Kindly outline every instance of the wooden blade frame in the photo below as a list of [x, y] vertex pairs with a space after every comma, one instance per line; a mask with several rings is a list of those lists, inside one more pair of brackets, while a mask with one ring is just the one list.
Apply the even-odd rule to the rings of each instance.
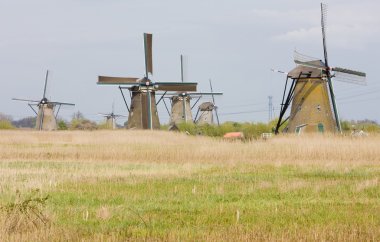
[[155, 82], [156, 90], [167, 91], [179, 91], [183, 92], [190, 91], [196, 91], [197, 89], [197, 83], [188, 83], [164, 82], [157, 82], [156, 84]]
[[217, 106], [215, 104], [215, 100], [213, 92], [212, 82], [210, 78], [209, 81], [210, 87], [212, 99], [214, 107], [213, 110], [215, 111], [216, 119], [217, 117], [217, 122], [218, 126], [220, 125], [219, 120], [218, 114], [217, 111]]
[[112, 77], [104, 76], [100, 76], [99, 75], [97, 84], [104, 85], [102, 84], [114, 85], [118, 85], [127, 84], [131, 85], [134, 84], [138, 84], [139, 82], [138, 83], [139, 78], [131, 78], [125, 77], [127, 78], [121, 77]]
[[44, 90], [43, 95], [43, 99], [46, 98], [47, 83], [48, 80], [49, 70], [47, 70], [45, 78]]
[[144, 33], [144, 41], [145, 59], [146, 76], [148, 79], [148, 73], [153, 74], [153, 68], [152, 51], [152, 34]]

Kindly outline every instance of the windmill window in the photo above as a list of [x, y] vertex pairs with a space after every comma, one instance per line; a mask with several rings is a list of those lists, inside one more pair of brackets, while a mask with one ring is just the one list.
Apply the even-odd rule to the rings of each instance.
[[318, 103], [317, 107], [316, 107], [319, 112], [321, 111], [321, 107]]

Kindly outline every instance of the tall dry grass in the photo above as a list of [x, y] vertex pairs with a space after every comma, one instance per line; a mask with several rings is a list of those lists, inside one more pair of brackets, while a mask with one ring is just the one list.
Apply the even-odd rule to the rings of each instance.
[[[158, 131], [78, 131], [44, 132], [11, 130], [0, 132], [0, 205], [11, 204], [16, 190], [26, 194], [32, 189], [38, 189], [42, 196], [50, 194], [53, 201], [47, 201], [47, 218], [53, 222], [49, 227], [12, 233], [0, 230], [0, 241], [123, 241], [126, 237], [130, 240], [185, 240], [218, 241], [226, 239], [233, 241], [270, 240], [292, 241], [297, 240], [340, 240], [345, 241], [376, 240], [379, 234], [378, 199], [380, 152], [380, 136], [375, 135], [361, 138], [322, 135], [300, 136], [278, 136], [266, 141], [260, 140], [249, 142], [233, 142], [215, 138], [187, 136], [183, 134]], [[129, 210], [130, 206], [138, 208], [145, 220], [157, 225], [152, 235], [142, 224], [139, 216]], [[120, 222], [132, 221], [126, 234], [118, 229]], [[7, 217], [0, 214], [0, 224], [6, 224]], [[267, 219], [278, 223], [273, 231]], [[89, 224], [104, 231], [87, 232], [93, 229]], [[195, 227], [178, 226], [178, 221]], [[239, 208], [240, 222], [235, 218]], [[111, 226], [108, 230], [96, 224]], [[167, 226], [159, 227], [162, 222]], [[367, 218], [373, 212], [373, 218]], [[300, 219], [294, 222], [293, 217]]]
[[17, 131], [0, 131], [0, 160], [5, 161], [78, 161], [118, 161], [172, 163], [230, 163], [243, 162], [264, 163], [269, 162], [289, 164], [306, 164], [315, 163], [319, 164], [331, 162], [345, 164], [372, 164], [380, 162], [380, 136], [376, 135], [363, 138], [357, 138], [323, 135], [295, 136], [279, 136], [266, 141], [258, 140], [245, 143], [241, 142], [232, 142], [214, 138], [187, 136], [183, 134], [158, 131], [103, 131], [87, 132], [75, 131], [53, 132]]

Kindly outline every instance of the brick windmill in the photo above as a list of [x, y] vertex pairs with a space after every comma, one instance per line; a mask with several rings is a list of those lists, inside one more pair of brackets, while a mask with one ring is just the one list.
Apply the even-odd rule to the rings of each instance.
[[[60, 110], [61, 106], [74, 106], [75, 104], [70, 103], [58, 102], [50, 101], [46, 96], [47, 85], [48, 81], [49, 71], [46, 72], [43, 94], [42, 100], [33, 100], [13, 98], [12, 100], [23, 101], [28, 102], [28, 105], [33, 111], [37, 116], [35, 129], [49, 131], [57, 129], [57, 124], [56, 119]], [[36, 112], [36, 106], [38, 109]]]
[[[297, 66], [287, 74], [284, 93], [281, 105], [281, 109], [279, 119], [274, 133], [278, 134], [281, 126], [288, 120], [288, 126], [284, 128], [284, 132], [294, 132], [298, 133], [305, 132], [341, 132], [341, 128], [334, 92], [332, 81], [340, 81], [365, 85], [366, 79], [366, 74], [362, 72], [336, 67], [329, 66], [326, 42], [326, 22], [327, 6], [321, 2], [321, 22], [324, 57], [324, 61], [295, 52], [294, 56], [294, 60]], [[283, 117], [291, 104], [290, 116], [286, 118]]]
[[[121, 92], [129, 113], [127, 128], [148, 129], [160, 129], [160, 124], [157, 109], [157, 104], [161, 101], [163, 96], [168, 92], [179, 92], [196, 91], [197, 83], [166, 82], [154, 82], [149, 78], [153, 73], [152, 48], [152, 34], [144, 33], [145, 66], [145, 76], [141, 78], [119, 77], [115, 77], [99, 76], [97, 84], [104, 85], [118, 85]], [[122, 90], [127, 88], [131, 94], [131, 103], [129, 108]], [[155, 96], [157, 91], [162, 91], [164, 92], [160, 100], [156, 104], [156, 100]]]

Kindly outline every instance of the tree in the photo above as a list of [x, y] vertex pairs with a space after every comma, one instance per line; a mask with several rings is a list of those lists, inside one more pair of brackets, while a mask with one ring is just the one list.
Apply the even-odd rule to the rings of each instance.
[[36, 117], [25, 117], [27, 118], [23, 118], [19, 120], [15, 121], [12, 122], [13, 125], [19, 128], [34, 128], [36, 125]]
[[72, 117], [73, 121], [75, 118], [76, 120], [80, 120], [85, 119], [83, 114], [79, 111], [78, 111], [74, 113]]
[[11, 121], [13, 120], [12, 116], [2, 113], [0, 113], [0, 120], [4, 120]]
[[98, 128], [96, 123], [89, 120], [85, 118], [83, 114], [79, 111], [75, 113], [74, 112], [73, 117], [70, 123], [70, 129], [89, 130], [93, 130]]

